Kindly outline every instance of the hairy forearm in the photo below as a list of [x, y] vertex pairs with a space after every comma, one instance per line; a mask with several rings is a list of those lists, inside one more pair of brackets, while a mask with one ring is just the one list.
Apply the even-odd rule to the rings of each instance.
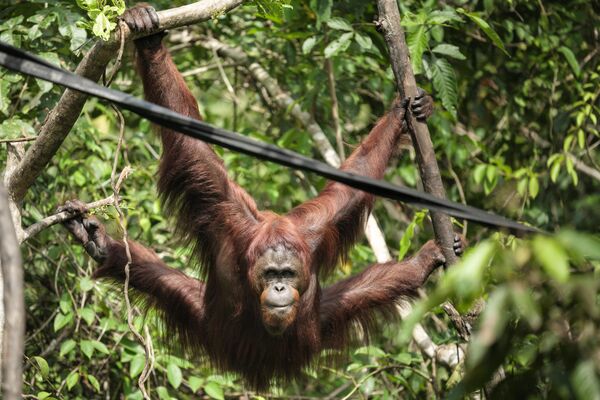
[[412, 295], [425, 283], [431, 272], [441, 265], [443, 258], [440, 248], [431, 240], [421, 248], [419, 252], [409, 259], [399, 262], [393, 262], [372, 265], [357, 275], [337, 283], [325, 289], [323, 293], [322, 310], [325, 320], [332, 318], [344, 320], [349, 320], [371, 309], [391, 304], [395, 300], [404, 295]]
[[[133, 241], [128, 241], [131, 258], [129, 266], [129, 285], [138, 291], [149, 296], [149, 301], [167, 305], [173, 303], [181, 304], [194, 313], [202, 313], [201, 301], [204, 290], [202, 283], [186, 275], [180, 271], [169, 267], [157, 256], [155, 252]], [[125, 281], [125, 270], [128, 260], [125, 246], [123, 242], [110, 239], [106, 253], [107, 257], [101, 264], [94, 274], [94, 278], [107, 278], [119, 281]]]

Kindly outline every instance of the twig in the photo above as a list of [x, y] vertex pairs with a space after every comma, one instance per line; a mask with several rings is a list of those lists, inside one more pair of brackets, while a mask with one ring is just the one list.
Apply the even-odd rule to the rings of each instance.
[[[21, 243], [25, 242], [45, 229], [56, 224], [64, 222], [73, 217], [73, 214], [63, 211], [47, 217], [31, 225], [24, 230], [24, 235]], [[114, 203], [114, 196], [112, 195], [106, 198], [86, 204], [86, 209], [89, 210], [106, 206]]]
[[108, 87], [112, 84], [112, 83], [121, 65], [124, 50], [125, 42], [125, 33], [124, 35], [126, 25], [124, 21], [119, 20], [119, 27], [118, 31], [120, 44], [117, 56], [112, 70], [107, 81], [103, 84]]
[[22, 142], [33, 141], [37, 139], [37, 136], [29, 136], [27, 137], [16, 138], [8, 139], [2, 139], [1, 138], [0, 143], [11, 143]]
[[333, 64], [331, 58], [325, 58], [325, 64], [328, 80], [328, 87], [331, 99], [331, 110], [334, 127], [336, 142], [338, 150], [338, 154], [342, 162], [345, 158], [345, 153], [340, 122], [338, 101], [336, 91], [334, 71]]
[[[124, 140], [125, 121], [121, 112], [116, 106], [111, 105], [119, 119], [119, 136], [115, 153], [111, 175], [111, 185], [115, 200], [113, 204], [118, 214], [118, 223], [123, 232], [122, 239], [126, 251], [127, 262], [124, 268], [125, 277], [123, 290], [126, 307], [127, 321], [129, 329], [143, 347], [145, 351], [145, 363], [144, 368], [138, 379], [138, 386], [145, 400], [150, 400], [150, 397], [146, 389], [145, 384], [152, 370], [154, 362], [154, 356], [151, 341], [145, 340], [149, 338], [149, 333], [146, 339], [138, 332], [133, 323], [133, 310], [129, 295], [130, 269], [132, 258], [128, 240], [128, 234], [126, 224], [126, 218], [119, 204], [119, 193], [124, 177], [123, 173], [117, 178], [116, 174], [119, 156]], [[128, 165], [124, 170], [132, 170]]]
[[21, 398], [22, 390], [22, 363], [24, 347], [25, 329], [25, 311], [23, 287], [23, 271], [20, 251], [9, 209], [8, 193], [0, 181], [0, 262], [2, 270], [4, 321], [2, 357], [2, 390], [3, 398], [7, 400], [16, 400]]

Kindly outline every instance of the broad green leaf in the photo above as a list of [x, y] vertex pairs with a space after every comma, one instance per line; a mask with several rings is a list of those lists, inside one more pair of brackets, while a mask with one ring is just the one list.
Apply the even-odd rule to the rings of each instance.
[[354, 34], [351, 32], [347, 32], [342, 35], [338, 38], [327, 45], [324, 51], [324, 54], [327, 59], [347, 49]]
[[94, 348], [100, 352], [104, 354], [109, 354], [109, 351], [105, 344], [97, 340], [92, 340], [94, 341], [91, 341]]
[[94, 283], [91, 278], [87, 277], [82, 277], [79, 281], [79, 285], [80, 289], [84, 292], [86, 292], [94, 288]]
[[83, 320], [88, 324], [86, 325], [92, 325], [94, 321], [95, 317], [95, 313], [92, 309], [88, 307], [84, 307], [84, 308], [79, 310], [80, 315]]
[[372, 39], [367, 35], [362, 35], [358, 33], [355, 33], [355, 39], [357, 43], [358, 43], [360, 47], [366, 50], [372, 48], [373, 42], [372, 44]]
[[93, 386], [96, 391], [96, 392], [100, 392], [100, 385], [97, 379], [92, 375], [89, 375], [88, 373], [87, 378], [88, 382]]
[[493, 44], [500, 49], [507, 55], [509, 55], [504, 46], [503, 42], [493, 28], [489, 24], [489, 23], [484, 20], [480, 17], [472, 13], [470, 13], [460, 8], [456, 11], [466, 16], [478, 25], [480, 29], [482, 29], [485, 34], [491, 39]]
[[466, 58], [460, 51], [458, 47], [454, 45], [446, 44], [441, 44], [432, 49], [433, 53], [441, 54], [457, 59], [461, 60], [465, 60]]
[[429, 35], [426, 26], [420, 24], [416, 29], [412, 29], [407, 32], [407, 43], [409, 50], [412, 66], [414, 74], [418, 74], [423, 72], [422, 58], [424, 52], [427, 48], [429, 41]]
[[130, 366], [129, 375], [132, 379], [133, 378], [137, 377], [143, 370], [146, 362], [145, 356], [142, 354], [137, 354], [131, 359]]
[[576, 398], [581, 400], [588, 399], [600, 399], [600, 383], [597, 372], [597, 366], [593, 360], [587, 360], [579, 363], [572, 374], [571, 379], [572, 386], [576, 394]]
[[76, 343], [75, 340], [71, 339], [66, 339], [61, 345], [59, 353], [60, 357], [63, 357], [69, 353], [76, 347]]
[[171, 396], [170, 396], [167, 388], [163, 386], [158, 386], [156, 389], [157, 394], [159, 395], [159, 399], [164, 400], [170, 400], [171, 398]]
[[529, 179], [529, 183], [528, 188], [530, 197], [532, 198], [536, 198], [539, 192], [539, 182], [537, 176], [531, 176]]
[[311, 9], [315, 12], [316, 16], [316, 28], [320, 29], [322, 23], [328, 21], [331, 15], [331, 11], [333, 3], [333, 0], [311, 0], [310, 5]]
[[188, 379], [188, 383], [193, 393], [197, 392], [199, 388], [201, 388], [204, 383], [204, 379], [198, 377], [192, 376]]
[[431, 24], [443, 24], [449, 22], [461, 22], [462, 18], [453, 10], [446, 10], [442, 11], [438, 10], [434, 10], [428, 14], [427, 22]]
[[361, 354], [371, 356], [371, 357], [382, 358], [386, 357], [386, 353], [381, 349], [379, 347], [373, 346], [364, 346], [355, 350], [354, 353], [355, 355], [359, 355]]
[[94, 346], [90, 340], [81, 340], [80, 343], [80, 348], [83, 354], [89, 358], [91, 358], [93, 354], [94, 350]]
[[68, 375], [66, 379], [66, 383], [67, 387], [69, 390], [73, 388], [79, 381], [80, 376], [78, 371], [76, 370], [74, 370]]
[[44, 378], [46, 378], [49, 374], [49, 366], [47, 362], [43, 357], [39, 356], [35, 356], [33, 357], [36, 362], [40, 372], [40, 375]]
[[303, 44], [302, 47], [303, 54], [309, 54], [317, 42], [317, 38], [314, 36], [306, 39]]
[[176, 389], [181, 385], [183, 377], [182, 376], [182, 372], [180, 368], [174, 363], [170, 363], [167, 367], [167, 378], [172, 387]]
[[454, 70], [447, 60], [440, 58], [435, 58], [433, 64], [431, 65], [432, 71], [433, 85], [437, 93], [437, 97], [441, 100], [442, 104], [447, 111], [456, 119], [456, 108], [458, 97], [456, 80]]
[[73, 320], [73, 314], [74, 313], [70, 312], [67, 314], [58, 313], [55, 318], [53, 327], [55, 332], [61, 329], [72, 322]]
[[421, 226], [424, 218], [427, 212], [425, 211], [420, 211], [415, 214], [413, 219], [406, 229], [400, 241], [400, 246], [398, 256], [398, 260], [403, 260], [407, 253], [410, 248], [411, 242], [414, 236], [414, 231], [417, 226]]
[[570, 273], [569, 268], [568, 257], [559, 242], [552, 238], [539, 235], [534, 238], [532, 245], [536, 259], [538, 260], [548, 275], [553, 279], [560, 283], [566, 282], [569, 278]]
[[557, 238], [561, 244], [562, 243], [565, 249], [568, 249], [569, 253], [575, 253], [580, 256], [595, 260], [600, 260], [600, 238], [591, 235], [569, 230], [559, 232]]
[[353, 30], [352, 26], [345, 20], [346, 19], [334, 17], [327, 21], [327, 25], [331, 28], [336, 30], [340, 30], [352, 32]]
[[205, 391], [207, 395], [214, 399], [220, 400], [224, 400], [224, 394], [222, 386], [218, 383], [213, 381], [207, 383], [204, 387], [204, 391]]
[[573, 52], [569, 48], [565, 46], [558, 47], [558, 51], [563, 54], [576, 77], [579, 77], [581, 72], [579, 64]]
[[38, 400], [45, 400], [51, 397], [51, 393], [43, 391], [40, 392], [38, 392], [36, 396]]

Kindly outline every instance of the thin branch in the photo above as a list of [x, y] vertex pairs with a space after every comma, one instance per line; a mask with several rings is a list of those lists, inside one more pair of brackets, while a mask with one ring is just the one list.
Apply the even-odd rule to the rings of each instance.
[[1, 138], [0, 143], [11, 143], [24, 142], [33, 141], [37, 139], [37, 136], [28, 136], [30, 137], [26, 137], [7, 139], [2, 139]]
[[[7, 179], [8, 183], [7, 188], [12, 198], [17, 203], [21, 201], [29, 188], [44, 170], [47, 164], [58, 150], [79, 116], [88, 96], [74, 90], [65, 90], [57, 104], [50, 112], [41, 128], [37, 139], [26, 152], [25, 156], [11, 175]], [[219, 14], [225, 13], [241, 5], [246, 0], [205, 0], [184, 6], [158, 12], [160, 30], [171, 29], [208, 20]], [[83, 58], [74, 73], [97, 82], [104, 72], [108, 63], [118, 52], [119, 40], [119, 33], [115, 32], [111, 40], [105, 41], [99, 40]], [[132, 35], [125, 24], [123, 35], [126, 41], [141, 37]]]
[[[24, 230], [24, 235], [21, 242], [22, 243], [28, 240], [39, 233], [43, 230], [51, 226], [64, 222], [73, 217], [74, 216], [70, 213], [63, 211], [47, 217], [31, 225]], [[107, 198], [89, 203], [85, 206], [89, 210], [106, 206], [114, 203], [114, 196], [112, 195]]]
[[325, 63], [326, 70], [328, 79], [328, 87], [331, 99], [331, 110], [334, 127], [336, 141], [339, 157], [340, 155], [341, 160], [345, 160], [345, 154], [339, 115], [339, 108], [336, 90], [334, 70], [333, 63], [331, 58], [326, 58]]
[[3, 399], [12, 400], [20, 399], [22, 394], [22, 366], [25, 332], [25, 311], [23, 285], [23, 271], [20, 251], [9, 209], [8, 193], [0, 182], [0, 263], [2, 268], [4, 321], [2, 357], [2, 389]]

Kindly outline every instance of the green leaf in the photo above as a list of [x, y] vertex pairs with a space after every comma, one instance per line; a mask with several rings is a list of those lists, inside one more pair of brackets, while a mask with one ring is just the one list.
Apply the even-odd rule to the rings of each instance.
[[504, 46], [500, 38], [493, 28], [484, 20], [480, 17], [476, 15], [459, 8], [457, 12], [462, 14], [466, 16], [478, 25], [480, 29], [482, 29], [485, 34], [489, 37], [494, 45], [500, 49], [507, 55], [509, 55]]
[[316, 28], [320, 29], [322, 23], [328, 21], [331, 15], [331, 11], [333, 3], [333, 0], [311, 0], [310, 5], [311, 9], [315, 12], [316, 16]]
[[413, 71], [415, 75], [423, 72], [423, 68], [422, 57], [424, 52], [427, 48], [429, 41], [429, 36], [427, 28], [423, 25], [419, 25], [416, 29], [409, 30], [407, 33], [407, 43], [409, 50]]
[[69, 313], [65, 315], [61, 313], [58, 313], [55, 318], [53, 327], [55, 332], [61, 329], [73, 321], [73, 314], [74, 313], [70, 312]]
[[79, 310], [79, 311], [81, 318], [85, 321], [87, 325], [92, 325], [94, 321], [95, 317], [95, 313], [92, 309], [88, 307], [85, 307]]
[[548, 275], [553, 279], [560, 283], [565, 283], [569, 278], [570, 273], [569, 268], [568, 257], [559, 242], [552, 238], [539, 235], [534, 238], [532, 245], [536, 259], [538, 260]]
[[204, 386], [204, 390], [209, 397], [220, 400], [224, 400], [224, 394], [222, 386], [219, 383], [212, 381], [210, 382], [209, 382]]
[[579, 76], [581, 72], [579, 64], [573, 52], [569, 48], [565, 46], [558, 47], [558, 51], [563, 54], [576, 77], [580, 77]]
[[75, 348], [76, 344], [75, 340], [71, 339], [66, 339], [61, 345], [59, 353], [59, 356], [62, 357], [69, 353]]
[[340, 30], [352, 32], [353, 28], [346, 20], [342, 18], [335, 17], [328, 20], [326, 24], [331, 28], [336, 30]]
[[100, 385], [97, 379], [92, 375], [89, 375], [88, 373], [87, 378], [88, 382], [93, 386], [96, 392], [100, 392]]
[[189, 386], [193, 393], [197, 392], [199, 388], [200, 389], [204, 383], [204, 379], [198, 377], [192, 376], [188, 379], [188, 382]]
[[447, 111], [456, 119], [456, 107], [458, 99], [457, 85], [454, 70], [447, 60], [440, 58], [435, 58], [435, 59], [432, 65], [432, 73], [433, 85], [442, 104]]
[[560, 243], [572, 254], [574, 253], [579, 256], [594, 260], [600, 260], [600, 238], [588, 234], [584, 234], [569, 230], [565, 230], [560, 232], [557, 237]]
[[80, 343], [80, 348], [83, 354], [90, 359], [92, 356], [94, 351], [94, 347], [91, 341], [89, 340], [81, 340]]
[[92, 343], [92, 344], [95, 349], [104, 354], [109, 354], [109, 351], [105, 344], [97, 340], [94, 340], [90, 342]]
[[441, 44], [432, 49], [432, 52], [439, 54], [441, 54], [457, 59], [461, 60], [465, 60], [466, 58], [460, 51], [458, 47], [454, 45], [446, 44]]
[[182, 372], [178, 365], [171, 363], [167, 366], [167, 378], [172, 387], [176, 389], [181, 385], [183, 377], [182, 376]]
[[158, 386], [156, 389], [157, 394], [159, 395], [159, 399], [164, 400], [170, 400], [171, 398], [171, 396], [170, 396], [167, 388], [163, 386]]
[[91, 278], [87, 277], [82, 277], [79, 281], [79, 286], [81, 290], [81, 291], [86, 292], [94, 288], [94, 283]]
[[398, 256], [398, 260], [403, 260], [407, 253], [410, 248], [411, 242], [414, 236], [414, 231], [417, 226], [422, 226], [422, 222], [427, 212], [425, 211], [420, 211], [415, 214], [413, 219], [406, 229], [400, 241], [400, 246]]
[[35, 356], [33, 357], [36, 362], [39, 369], [40, 374], [42, 378], [46, 378], [49, 374], [49, 366], [47, 362], [43, 357], [39, 356]]
[[385, 358], [387, 355], [383, 350], [378, 347], [374, 346], [362, 346], [354, 351], [355, 356], [356, 355], [366, 355], [377, 358]]
[[79, 381], [80, 376], [77, 370], [74, 370], [68, 375], [66, 379], [66, 383], [67, 387], [69, 390], [73, 388]]
[[529, 182], [528, 189], [530, 197], [533, 198], [537, 197], [537, 196], [539, 192], [539, 182], [537, 176], [532, 176], [529, 178]]
[[572, 386], [576, 393], [576, 399], [600, 399], [600, 384], [596, 370], [595, 362], [591, 360], [587, 360], [579, 363], [572, 374], [571, 379]]
[[43, 391], [39, 392], [38, 392], [36, 396], [38, 400], [43, 400], [48, 399], [51, 395], [51, 393]]
[[349, 32], [343, 34], [337, 39], [328, 44], [324, 51], [324, 54], [327, 59], [347, 49], [354, 34], [355, 33]]
[[313, 36], [306, 39], [303, 44], [302, 47], [303, 54], [309, 54], [317, 42], [317, 38]]
[[372, 40], [368, 35], [362, 35], [358, 33], [355, 33], [355, 39], [357, 43], [358, 43], [360, 47], [366, 50], [370, 49], [373, 45]]
[[142, 354], [137, 354], [131, 359], [130, 366], [129, 377], [133, 378], [137, 377], [143, 370], [146, 362], [145, 356]]

